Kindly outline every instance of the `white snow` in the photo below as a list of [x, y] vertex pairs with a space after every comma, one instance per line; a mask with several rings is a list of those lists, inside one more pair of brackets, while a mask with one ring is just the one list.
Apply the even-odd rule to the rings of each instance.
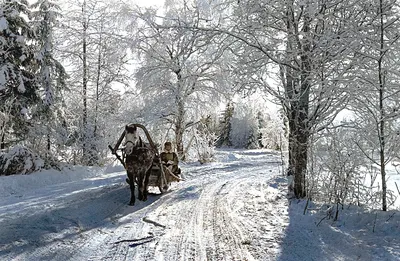
[[[387, 167], [386, 171], [387, 175], [387, 189], [393, 192], [394, 192], [395, 195], [397, 195], [397, 199], [394, 205], [395, 208], [400, 209], [400, 170], [396, 163], [395, 165], [392, 164], [388, 164]], [[396, 185], [397, 183], [397, 187]]]
[[24, 53], [23, 55], [19, 56], [21, 57], [19, 58], [21, 62], [25, 61], [27, 57]]
[[26, 90], [24, 83], [20, 74], [19, 79], [19, 83], [18, 90], [20, 93], [24, 93]]
[[[5, 17], [0, 17], [0, 31], [2, 31], [8, 29], [8, 23]], [[0, 14], [1, 15], [2, 15], [2, 11]]]
[[[338, 222], [327, 217], [328, 213], [335, 215], [333, 206], [321, 206], [310, 202], [304, 216], [306, 201], [288, 200], [286, 196], [286, 178], [281, 175], [281, 163], [279, 153], [263, 150], [219, 150], [217, 156], [218, 161], [210, 164], [181, 164], [186, 178], [185, 182], [173, 183], [168, 193], [160, 195], [157, 188], [150, 188], [149, 200], [145, 202], [137, 201], [136, 206], [128, 206], [129, 191], [121, 165], [104, 168], [75, 167], [61, 171], [43, 171], [29, 175], [7, 176], [0, 177], [0, 260], [299, 260], [400, 260], [400, 215], [398, 210], [369, 212], [355, 206], [346, 206], [340, 210]], [[399, 175], [390, 173], [389, 184], [394, 180], [400, 181]]]
[[6, 79], [6, 70], [5, 66], [1, 66], [0, 71], [0, 90], [1, 90], [5, 89]]

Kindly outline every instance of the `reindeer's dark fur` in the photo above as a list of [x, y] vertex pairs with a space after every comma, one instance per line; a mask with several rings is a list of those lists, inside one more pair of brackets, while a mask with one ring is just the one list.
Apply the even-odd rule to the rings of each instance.
[[[142, 141], [140, 137], [134, 141], [133, 147], [130, 154], [126, 156], [126, 161], [125, 159], [127, 173], [131, 192], [131, 197], [129, 205], [135, 205], [135, 195], [134, 191], [135, 187], [135, 181], [138, 185], [138, 199], [143, 201], [147, 200], [149, 176], [151, 172], [151, 168], [156, 152], [150, 146], [146, 146]], [[126, 134], [137, 135], [137, 129], [135, 126], [131, 126], [127, 125], [126, 128]], [[126, 140], [126, 144], [133, 141]]]

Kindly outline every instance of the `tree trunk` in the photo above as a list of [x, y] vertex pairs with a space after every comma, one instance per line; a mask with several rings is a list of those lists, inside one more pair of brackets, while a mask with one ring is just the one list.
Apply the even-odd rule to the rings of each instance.
[[185, 130], [184, 125], [184, 118], [185, 114], [183, 101], [179, 100], [177, 105], [178, 109], [177, 113], [177, 117], [175, 127], [175, 131], [176, 147], [178, 155], [183, 161], [185, 157], [184, 152], [183, 139], [183, 135]]
[[[287, 43], [286, 74], [285, 93], [290, 106], [287, 106], [287, 113], [289, 124], [289, 170], [294, 177], [294, 193], [297, 198], [304, 198], [306, 195], [306, 174], [307, 170], [309, 138], [310, 136], [308, 119], [309, 107], [310, 83], [311, 64], [309, 55], [310, 55], [311, 44], [306, 37], [310, 30], [310, 18], [304, 13], [304, 21], [302, 29], [303, 40], [299, 39], [297, 24], [293, 19], [293, 0], [288, 1], [287, 20]], [[295, 71], [296, 66], [294, 54], [300, 54], [300, 69]]]
[[292, 102], [296, 105], [291, 107], [289, 121], [289, 170], [294, 177], [294, 193], [297, 198], [304, 198], [306, 195], [306, 182], [305, 184], [306, 177], [308, 157], [308, 151], [309, 133], [307, 123], [307, 115], [305, 112], [301, 112], [307, 109], [300, 106], [300, 103]]
[[1, 130], [0, 144], [0, 148], [1, 150], [5, 149], [5, 129], [6, 123], [4, 122], [2, 127]]
[[292, 155], [292, 163], [294, 163], [294, 167], [291, 168], [294, 169], [294, 193], [297, 198], [302, 198], [306, 197], [306, 183], [305, 185], [307, 168], [308, 156], [308, 145], [309, 135], [307, 130], [307, 126], [302, 121], [302, 119], [307, 120], [303, 117], [299, 117], [295, 127], [294, 134], [295, 139], [294, 142], [294, 152]]
[[47, 140], [47, 154], [50, 155], [51, 145], [51, 130], [48, 126], [47, 131], [47, 136], [46, 134], [47, 138], [46, 136]]
[[295, 186], [294, 190], [296, 197], [302, 198], [306, 196], [306, 177], [308, 158], [309, 136], [310, 138], [309, 123], [309, 103], [310, 89], [311, 87], [310, 82], [311, 64], [310, 57], [311, 44], [307, 36], [310, 30], [311, 19], [305, 14], [303, 27], [302, 30], [304, 35], [305, 35], [302, 47], [301, 62], [301, 79], [299, 99], [298, 117], [297, 144], [298, 151], [297, 160], [297, 164], [295, 174]]
[[101, 69], [102, 47], [102, 40], [103, 36], [102, 32], [103, 28], [103, 22], [101, 25], [101, 29], [99, 39], [98, 56], [97, 63], [98, 61], [97, 68], [96, 87], [96, 98], [95, 109], [94, 122], [94, 126], [93, 137], [96, 138], [97, 136], [97, 131], [98, 125], [97, 127], [98, 115], [98, 111], [99, 95], [100, 83]]
[[175, 122], [175, 137], [176, 147], [179, 158], [183, 160], [185, 159], [183, 141], [183, 135], [185, 131], [185, 105], [183, 99], [183, 97], [178, 95], [183, 95], [181, 91], [182, 87], [182, 79], [181, 70], [177, 70], [175, 73], [177, 78], [178, 89], [177, 93], [178, 93], [175, 100], [177, 108]]
[[83, 162], [88, 163], [86, 162], [89, 162], [88, 156], [89, 158], [88, 151], [88, 137], [87, 114], [87, 85], [88, 81], [87, 70], [87, 43], [86, 39], [87, 35], [86, 34], [88, 26], [88, 21], [86, 21], [86, 1], [83, 2], [82, 10], [82, 14], [83, 20], [82, 24], [83, 28], [82, 54], [83, 76], [82, 87], [83, 109], [83, 114], [82, 118], [83, 124]]
[[378, 62], [379, 91], [379, 103], [380, 115], [379, 126], [380, 134], [379, 132], [380, 146], [380, 169], [382, 181], [382, 210], [387, 212], [387, 199], [386, 201], [387, 187], [386, 183], [385, 162], [385, 117], [384, 106], [383, 102], [385, 93], [384, 90], [385, 86], [382, 65], [384, 53], [384, 30], [383, 15], [383, 11], [382, 0], [380, 0], [380, 5], [379, 9], [380, 15], [380, 54]]

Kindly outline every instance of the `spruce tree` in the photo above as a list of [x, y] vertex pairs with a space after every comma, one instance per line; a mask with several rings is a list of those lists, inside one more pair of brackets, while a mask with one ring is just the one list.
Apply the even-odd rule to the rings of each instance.
[[217, 147], [228, 146], [232, 146], [232, 143], [230, 139], [231, 128], [231, 121], [234, 111], [234, 107], [233, 105], [230, 101], [222, 115], [222, 118], [220, 122], [219, 134], [217, 139], [216, 144]]
[[258, 137], [260, 133], [258, 127], [259, 126], [251, 126], [250, 129], [248, 138], [246, 148], [249, 149], [258, 149], [259, 147], [259, 142]]
[[[40, 0], [31, 6], [36, 10], [32, 14], [32, 25], [35, 33], [36, 43], [35, 56], [37, 60], [38, 66], [36, 74], [36, 79], [39, 85], [42, 102], [37, 111], [38, 123], [42, 123], [37, 126], [36, 130], [41, 134], [46, 136], [45, 153], [45, 159], [50, 160], [50, 153], [56, 130], [58, 117], [55, 115], [60, 115], [62, 90], [65, 88], [66, 73], [62, 65], [54, 58], [53, 43], [53, 31], [57, 23], [57, 19], [61, 16], [60, 11], [60, 7], [54, 2], [46, 0]], [[43, 129], [41, 133], [39, 129]]]
[[34, 39], [33, 31], [30, 26], [25, 17], [29, 18], [31, 14], [26, 0], [19, 1], [7, 0], [0, 3], [0, 40], [2, 44], [0, 46], [0, 112], [8, 117], [2, 123], [0, 135], [0, 148], [3, 149], [25, 138], [28, 132], [29, 128], [30, 108], [38, 102], [37, 87], [34, 74], [35, 59], [33, 53], [32, 43]]
[[265, 120], [263, 115], [262, 112], [259, 111], [257, 114], [258, 128], [258, 136], [257, 134], [258, 144], [259, 148], [263, 148], [264, 147], [263, 140], [263, 135], [262, 131], [266, 126]]

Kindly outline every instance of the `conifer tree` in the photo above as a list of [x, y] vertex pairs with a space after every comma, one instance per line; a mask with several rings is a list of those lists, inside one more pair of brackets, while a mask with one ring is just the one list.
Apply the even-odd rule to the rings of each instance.
[[60, 11], [60, 7], [54, 2], [46, 0], [40, 0], [31, 6], [38, 11], [33, 12], [32, 19], [33, 31], [34, 29], [37, 44], [35, 52], [35, 56], [38, 62], [39, 69], [36, 73], [36, 79], [39, 85], [39, 89], [42, 96], [42, 102], [37, 111], [37, 116], [41, 119], [37, 122], [43, 123], [36, 127], [44, 129], [42, 134], [46, 136], [46, 159], [49, 159], [52, 142], [52, 136], [54, 136], [55, 129], [57, 125], [57, 119], [60, 120], [56, 115], [62, 114], [56, 112], [60, 110], [61, 102], [61, 92], [65, 87], [66, 74], [63, 66], [54, 57], [53, 44], [53, 31], [57, 23], [57, 19], [61, 16]]
[[222, 118], [220, 122], [219, 135], [217, 139], [216, 144], [217, 147], [228, 146], [232, 146], [232, 143], [230, 139], [231, 127], [231, 120], [233, 116], [234, 111], [234, 107], [232, 103], [230, 101], [222, 115]]
[[258, 145], [261, 149], [262, 148], [264, 147], [263, 140], [263, 135], [262, 130], [265, 126], [266, 127], [265, 121], [263, 117], [263, 115], [261, 111], [260, 110], [257, 114], [258, 126], [258, 135], [257, 137], [258, 141]]
[[8, 147], [22, 138], [28, 133], [28, 121], [30, 117], [30, 111], [31, 107], [38, 102], [37, 87], [33, 71], [35, 60], [33, 53], [32, 43], [34, 39], [33, 31], [26, 19], [30, 17], [31, 13], [28, 7], [28, 2], [24, 0], [19, 1], [7, 0], [0, 3], [0, 40], [2, 44], [0, 46], [0, 112], [11, 117], [3, 117], [9, 119], [2, 122], [0, 137], [0, 149]]
[[256, 126], [251, 126], [249, 132], [248, 140], [247, 143], [246, 148], [249, 149], [255, 149], [259, 148], [259, 142], [258, 137], [260, 133], [258, 127]]

